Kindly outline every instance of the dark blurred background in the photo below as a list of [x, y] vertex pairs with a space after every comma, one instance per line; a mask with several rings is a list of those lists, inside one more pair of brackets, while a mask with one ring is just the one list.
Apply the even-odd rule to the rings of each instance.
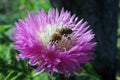
[[[42, 9], [43, 9], [47, 12], [51, 7], [57, 7], [60, 11], [62, 7], [72, 12], [72, 14], [75, 13], [79, 18], [79, 19], [83, 18], [88, 21], [96, 35], [95, 41], [99, 42], [98, 43], [98, 46], [96, 51], [95, 52], [95, 60], [90, 63], [89, 63], [84, 66], [85, 70], [84, 70], [79, 74], [76, 75], [76, 77], [72, 77], [65, 80], [116, 80], [120, 80], [120, 27], [119, 29], [120, 23], [120, 1], [116, 0], [100, 0], [102, 1], [93, 0], [45, 0], [0, 0], [0, 80], [49, 80], [49, 78], [46, 74], [45, 72], [37, 73], [35, 71], [34, 67], [30, 67], [27, 63], [28, 60], [23, 61], [19, 59], [16, 59], [15, 54], [16, 56], [17, 51], [13, 49], [12, 50], [13, 43], [9, 37], [11, 35], [11, 31], [14, 27], [14, 22], [18, 20], [20, 18], [24, 19], [24, 17], [29, 10], [29, 12], [38, 11]], [[54, 80], [58, 80], [58, 78], [53, 77], [52, 79]], [[57, 75], [57, 77], [61, 77], [59, 76]]]

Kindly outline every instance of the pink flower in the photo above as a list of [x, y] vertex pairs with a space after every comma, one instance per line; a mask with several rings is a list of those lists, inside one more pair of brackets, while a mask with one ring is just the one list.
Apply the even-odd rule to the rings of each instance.
[[76, 15], [71, 15], [70, 12], [66, 11], [65, 12], [63, 8], [60, 13], [59, 13], [57, 9], [50, 9], [47, 14], [46, 12], [45, 14], [44, 10], [42, 10], [36, 13], [28, 13], [24, 20], [19, 19], [18, 22], [15, 23], [15, 28], [16, 28], [13, 32], [12, 40], [13, 39], [15, 43], [15, 44], [14, 48], [21, 52], [17, 56], [17, 58], [27, 59], [28, 58], [29, 59], [29, 63], [31, 66], [38, 65], [37, 71], [42, 71], [40, 70], [46, 69], [47, 72], [58, 72], [64, 74], [69, 74], [73, 75], [77, 72], [79, 72], [78, 66], [79, 68], [80, 64], [84, 64], [88, 62], [88, 61], [92, 59], [92, 55], [93, 55], [92, 51], [94, 50], [94, 46], [97, 44], [91, 40], [95, 37], [92, 31], [93, 30], [88, 30], [89, 27], [87, 22], [83, 22], [83, 20], [78, 21], [78, 18], [74, 16]]

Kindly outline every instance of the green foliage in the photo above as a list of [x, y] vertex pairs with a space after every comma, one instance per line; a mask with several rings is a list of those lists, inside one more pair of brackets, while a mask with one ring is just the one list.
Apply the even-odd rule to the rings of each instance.
[[6, 0], [0, 0], [0, 13], [1, 11], [0, 16], [0, 24], [13, 24], [15, 21], [16, 20], [19, 18], [24, 18], [24, 17], [28, 11], [37, 11], [43, 8], [46, 12], [50, 7], [50, 5], [49, 0], [28, 0], [30, 1], [26, 0], [10, 0], [12, 1]]
[[118, 80], [120, 80], [120, 77], [115, 78]]
[[82, 68], [83, 71], [76, 77], [80, 79], [76, 79], [78, 80], [102, 80], [99, 78], [101, 77], [97, 75], [92, 66], [91, 63], [87, 63], [89, 64], [84, 65]]

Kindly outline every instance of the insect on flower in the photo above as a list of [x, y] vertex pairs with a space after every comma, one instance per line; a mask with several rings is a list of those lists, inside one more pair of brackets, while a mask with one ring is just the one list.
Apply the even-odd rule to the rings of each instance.
[[93, 51], [96, 44], [97, 43], [92, 40], [94, 37], [94, 35], [91, 29], [89, 29], [89, 26], [87, 22], [82, 20], [78, 21], [78, 19], [75, 15], [71, 15], [71, 13], [62, 9], [60, 13], [59, 13], [58, 9], [50, 9], [47, 14], [44, 10], [34, 13], [28, 13], [24, 20], [20, 19], [19, 18], [17, 22], [15, 22], [15, 30], [13, 30], [12, 40], [13, 40], [15, 44], [14, 48], [20, 52], [21, 53], [17, 54], [17, 58], [28, 59], [29, 59], [29, 63], [32, 67], [33, 66], [37, 65], [38, 66], [36, 70], [39, 71], [46, 70], [46, 72], [50, 72], [51, 73], [56, 72], [64, 74], [69, 74], [73, 75], [78, 72], [80, 72], [79, 67], [82, 64], [84, 64], [88, 62], [92, 59]]
[[63, 36], [68, 38], [70, 41], [70, 37], [67, 35], [72, 34], [73, 31], [69, 28], [59, 28], [61, 29], [56, 29], [56, 30], [52, 35], [51, 37], [53, 38], [50, 40], [52, 43], [52, 44], [56, 42], [57, 43], [61, 40]]

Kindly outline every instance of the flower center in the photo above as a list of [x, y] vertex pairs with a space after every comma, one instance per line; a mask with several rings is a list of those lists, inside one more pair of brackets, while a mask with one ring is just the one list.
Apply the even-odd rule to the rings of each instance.
[[37, 35], [39, 41], [45, 46], [49, 45], [47, 44], [56, 45], [56, 48], [62, 51], [68, 50], [71, 46], [72, 47], [74, 40], [72, 37], [72, 33], [73, 33], [72, 29], [65, 27], [63, 27], [63, 26], [59, 24], [60, 25], [48, 25], [44, 28], [42, 28], [40, 29], [40, 33], [38, 34]]

